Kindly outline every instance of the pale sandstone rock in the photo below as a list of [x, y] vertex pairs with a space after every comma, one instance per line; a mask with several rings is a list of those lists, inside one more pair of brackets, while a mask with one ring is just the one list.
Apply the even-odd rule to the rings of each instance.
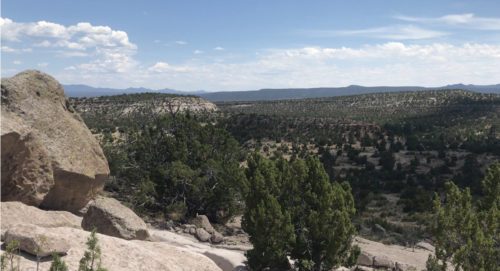
[[196, 228], [189, 228], [189, 234], [194, 235], [196, 234]]
[[211, 234], [211, 238], [210, 239], [212, 243], [216, 244], [221, 243], [224, 239], [223, 235], [216, 231], [215, 231]]
[[1, 175], [2, 201], [21, 201], [27, 204], [54, 209], [76, 211], [84, 207], [91, 198], [103, 188], [105, 180], [109, 174], [109, 170], [106, 159], [99, 145], [79, 116], [72, 108], [60, 84], [52, 77], [39, 71], [31, 70], [20, 73], [13, 77], [2, 79], [1, 86], [2, 115], [1, 132]]
[[358, 236], [355, 239], [354, 244], [358, 245], [361, 249], [361, 250], [374, 256], [383, 257], [387, 257], [390, 261], [399, 263], [402, 265], [407, 265], [411, 267], [415, 267], [417, 271], [418, 270], [424, 270], [426, 267], [426, 262], [430, 253], [429, 251], [417, 248], [413, 249], [402, 246], [396, 245], [385, 245], [381, 243], [368, 240]]
[[353, 270], [358, 271], [371, 271], [376, 270], [370, 267], [364, 266], [359, 265], [361, 266], [355, 266], [357, 267]]
[[416, 267], [406, 264], [396, 262], [395, 265], [394, 270], [397, 271], [416, 271], [417, 269]]
[[[180, 270], [188, 271], [193, 270], [218, 271], [222, 270], [210, 258], [198, 252], [194, 252], [188, 248], [183, 248], [172, 245], [165, 242], [153, 242], [137, 240], [126, 240], [101, 234], [97, 234], [102, 253], [102, 266], [106, 268], [110, 271], [125, 271], [132, 270], [147, 271], [156, 270], [175, 271]], [[60, 258], [68, 264], [68, 270], [78, 270], [79, 262], [87, 248], [85, 244], [90, 234], [89, 232], [78, 229], [63, 227], [49, 229], [55, 234], [59, 236], [64, 236], [69, 242], [71, 248], [66, 255]], [[22, 270], [36, 270], [36, 260], [32, 257], [20, 257]], [[39, 270], [48, 270], [52, 261], [41, 261]], [[0, 254], [6, 252], [2, 250]]]
[[84, 215], [82, 222], [82, 228], [89, 231], [96, 228], [98, 232], [104, 234], [129, 240], [133, 239], [142, 240], [149, 240], [150, 238], [145, 222], [131, 210], [115, 199], [103, 197], [98, 197], [89, 204], [88, 212]]
[[362, 249], [361, 253], [358, 258], [357, 262], [359, 265], [368, 266], [373, 266], [373, 255], [363, 250]]
[[211, 236], [207, 231], [202, 228], [197, 228], [196, 231], [196, 235], [195, 235], [200, 241], [204, 242], [208, 242], [210, 240]]
[[82, 218], [66, 211], [45, 211], [32, 206], [26, 205], [20, 202], [1, 202], [1, 219], [2, 241], [5, 232], [11, 227], [19, 223], [23, 223], [36, 225], [47, 228], [66, 226], [65, 227], [81, 228], [81, 224]]
[[19, 241], [19, 249], [35, 256], [44, 257], [51, 255], [53, 253], [62, 254], [66, 254], [70, 248], [69, 242], [62, 236], [53, 233], [53, 231], [49, 228], [44, 228], [31, 224], [17, 224], [10, 227], [5, 234], [5, 243], [9, 243], [14, 240]]
[[373, 259], [373, 266], [377, 268], [380, 268], [391, 269], [394, 267], [394, 263], [386, 256], [374, 256]]
[[435, 248], [430, 244], [426, 242], [425, 242], [421, 241], [423, 242], [418, 242], [415, 246], [415, 248], [423, 249], [428, 251], [430, 252], [434, 252]]
[[190, 222], [190, 223], [194, 225], [198, 228], [202, 228], [205, 230], [209, 233], [211, 233], [215, 231], [208, 218], [204, 215], [197, 215], [196, 217], [191, 219]]

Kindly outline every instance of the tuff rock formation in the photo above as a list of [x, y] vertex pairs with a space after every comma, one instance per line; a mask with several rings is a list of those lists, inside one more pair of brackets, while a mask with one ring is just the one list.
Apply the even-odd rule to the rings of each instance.
[[82, 221], [82, 228], [91, 232], [95, 227], [99, 233], [129, 240], [135, 239], [140, 240], [149, 240], [150, 238], [145, 222], [132, 211], [113, 198], [99, 197], [92, 201]]
[[99, 145], [79, 116], [71, 106], [60, 84], [52, 77], [44, 73], [34, 70], [28, 70], [20, 73], [13, 77], [2, 79], [1, 86], [2, 117], [1, 130], [1, 192], [2, 201], [21, 201], [27, 204], [53, 209], [76, 211], [84, 207], [93, 196], [103, 189], [105, 179], [109, 173], [107, 161]]
[[5, 236], [5, 243], [9, 243], [14, 240], [19, 241], [19, 248], [23, 251], [35, 256], [44, 257], [52, 255], [52, 253], [65, 254], [69, 251], [70, 247], [69, 241], [63, 236], [55, 234], [51, 229], [41, 227], [31, 224], [17, 224], [7, 229]]
[[64, 227], [80, 228], [82, 218], [66, 211], [45, 211], [32, 206], [26, 205], [20, 202], [1, 202], [1, 224], [2, 240], [4, 240], [5, 231], [19, 223], [32, 224], [47, 228]]
[[[243, 251], [233, 249], [217, 248], [197, 242], [192, 238], [179, 235], [166, 231], [150, 229], [153, 241], [131, 240], [126, 240], [101, 234], [97, 234], [99, 244], [101, 248], [102, 262], [103, 267], [110, 271], [142, 270], [146, 271], [155, 270], [204, 270], [208, 271], [235, 270], [245, 270], [243, 267], [245, 259]], [[69, 244], [70, 249], [60, 258], [68, 264], [68, 270], [78, 270], [80, 260], [88, 248], [86, 244], [90, 232], [82, 230], [75, 222], [81, 221], [81, 217], [67, 211], [46, 211], [18, 202], [1, 202], [2, 231], [13, 232], [20, 230], [19, 224], [32, 224], [24, 227], [34, 227], [44, 235], [51, 238], [62, 239]], [[36, 270], [37, 264], [36, 258], [21, 251], [20, 264], [20, 270]], [[50, 256], [40, 262], [39, 270], [48, 270], [51, 264]], [[2, 238], [0, 255], [5, 253], [6, 240]]]

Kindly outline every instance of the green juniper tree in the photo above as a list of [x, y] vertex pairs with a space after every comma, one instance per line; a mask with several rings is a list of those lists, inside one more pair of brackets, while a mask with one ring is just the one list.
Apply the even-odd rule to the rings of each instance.
[[434, 217], [431, 229], [435, 239], [436, 252], [434, 256], [430, 255], [427, 264], [428, 271], [446, 270], [450, 262], [458, 270], [500, 270], [500, 212], [499, 208], [500, 198], [500, 165], [496, 162], [490, 166], [488, 175], [483, 181], [483, 193], [484, 197], [477, 208], [471, 204], [471, 196], [469, 188], [462, 190], [452, 182], [445, 183], [446, 193], [444, 203], [436, 196], [434, 203]]
[[[293, 223], [296, 229], [296, 244], [292, 252], [292, 258], [296, 259], [301, 270], [328, 270], [341, 264], [352, 265], [360, 251], [356, 248], [351, 248], [352, 239], [356, 229], [351, 223], [351, 219], [355, 212], [354, 203], [350, 187], [347, 183], [330, 182], [327, 175], [318, 159], [308, 156], [305, 161], [306, 174], [299, 184], [300, 188], [298, 194], [294, 196], [302, 200], [298, 207], [293, 207], [301, 211], [294, 212]], [[294, 164], [298, 171], [302, 171], [304, 166], [299, 162]]]
[[248, 168], [246, 171], [246, 175], [248, 183], [248, 193], [246, 196], [246, 211], [243, 218], [242, 224], [243, 228], [249, 235], [254, 248], [247, 252], [248, 264], [254, 270], [261, 270], [266, 267], [284, 270], [289, 269], [287, 256], [293, 242], [293, 229], [290, 214], [284, 210], [278, 201], [275, 193], [279, 191], [276, 181], [277, 171], [274, 163], [265, 159], [258, 154], [254, 154], [248, 160]]
[[248, 192], [246, 198], [246, 211], [244, 215], [243, 226], [255, 248], [247, 253], [250, 268], [257, 270], [267, 267], [275, 269], [289, 269], [287, 256], [295, 260], [296, 266], [301, 270], [328, 270], [341, 264], [350, 265], [354, 264], [359, 254], [359, 248], [351, 246], [353, 235], [355, 230], [350, 221], [355, 212], [353, 198], [348, 184], [331, 183], [319, 160], [308, 156], [305, 160], [297, 159], [290, 163], [280, 157], [276, 162], [270, 161], [257, 154], [253, 154], [248, 160], [248, 168], [246, 172], [248, 184]]

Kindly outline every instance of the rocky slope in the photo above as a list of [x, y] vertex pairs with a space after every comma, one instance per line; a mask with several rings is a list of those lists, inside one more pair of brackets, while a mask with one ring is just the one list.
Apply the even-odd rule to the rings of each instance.
[[61, 86], [53, 77], [35, 70], [30, 70], [18, 74], [14, 77], [2, 79], [1, 86], [2, 117], [1, 130], [1, 177], [2, 201], [20, 200], [27, 204], [53, 209], [76, 211], [85, 206], [92, 196], [101, 191], [109, 172], [107, 161], [99, 145], [79, 116], [70, 104]]

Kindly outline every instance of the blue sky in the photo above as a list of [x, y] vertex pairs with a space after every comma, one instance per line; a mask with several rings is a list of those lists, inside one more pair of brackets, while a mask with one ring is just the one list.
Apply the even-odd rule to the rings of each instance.
[[4, 0], [1, 7], [2, 49], [1, 55], [2, 77], [11, 76], [24, 69], [39, 69], [52, 75], [61, 82], [67, 84], [86, 84], [97, 87], [124, 88], [128, 87], [169, 88], [184, 90], [230, 91], [269, 88], [344, 86], [354, 84], [370, 86], [381, 85], [409, 85], [436, 86], [459, 83], [474, 84], [500, 84], [500, 0], [485, 1], [295, 1], [216, 1], [113, 1], [80, 1], [60, 0], [50, 1]]

